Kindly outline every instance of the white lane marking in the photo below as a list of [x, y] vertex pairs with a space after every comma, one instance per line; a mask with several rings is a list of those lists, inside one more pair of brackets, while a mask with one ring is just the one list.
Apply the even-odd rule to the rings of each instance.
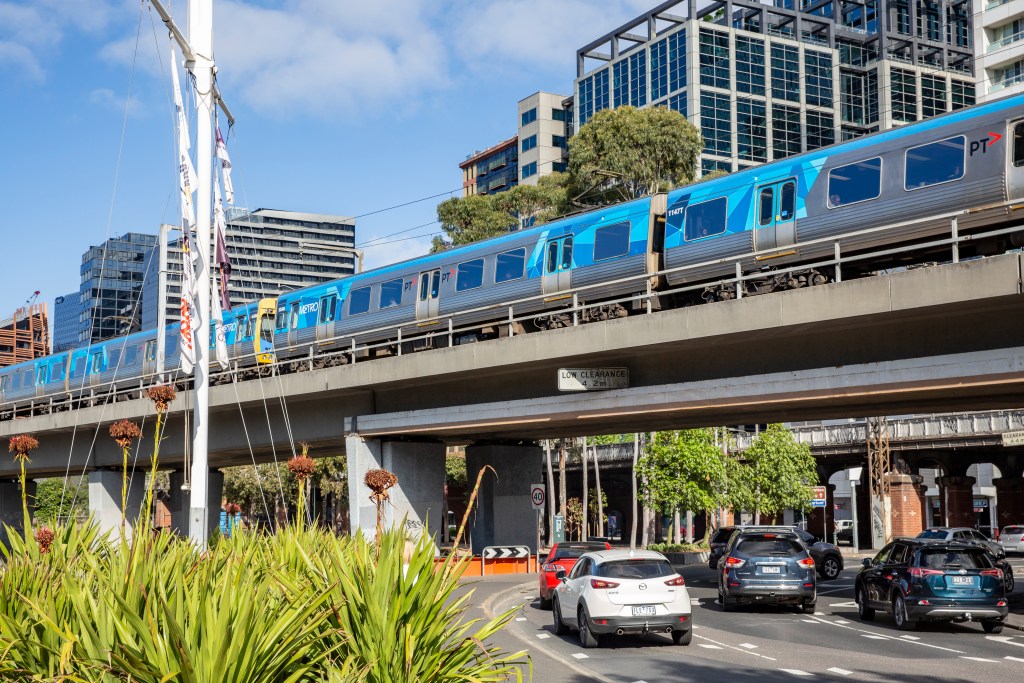
[[812, 676], [812, 674], [801, 670], [793, 669], [788, 669], [782, 668], [781, 671], [788, 673], [795, 676]]
[[1020, 658], [1012, 656], [1005, 656], [1004, 659], [1017, 662], [1024, 662], [1024, 658]]
[[[777, 661], [776, 658], [767, 656], [759, 653], [754, 652], [748, 649], [744, 649], [711, 639], [705, 636], [695, 635], [696, 638], [707, 641], [714, 644], [716, 647], [708, 649], [720, 649], [724, 648], [736, 651], [741, 652], [771, 661]], [[698, 645], [705, 647], [707, 647], [699, 643]]]
[[709, 649], [721, 649], [723, 648], [717, 645], [701, 643], [697, 646]]
[[847, 601], [849, 602], [836, 603], [832, 603], [829, 607], [854, 607], [858, 604], [854, 601]]
[[849, 586], [845, 587], [835, 587], [827, 589], [818, 589], [817, 592], [818, 595], [827, 595], [840, 592], [847, 591], [849, 588]]
[[845, 676], [853, 673], [851, 671], [836, 667], [830, 667], [827, 671], [841, 675]]
[[551, 638], [550, 634], [544, 633], [540, 633], [536, 634], [536, 638], [542, 639]]
[[1015, 646], [1024, 647], [1024, 643], [1015, 642], [1013, 639], [1013, 636], [997, 636], [987, 635], [986, 638], [987, 639]]
[[819, 623], [815, 620], [811, 619], [802, 619], [801, 621], [804, 623], [809, 623], [814, 624]]
[[845, 620], [835, 620], [835, 622], [834, 623], [842, 625], [851, 623]]
[[920, 640], [920, 637], [909, 635], [901, 635], [900, 638], [903, 639], [912, 641], [916, 641]]
[[[869, 631], [851, 626], [837, 624], [836, 622], [823, 619], [818, 619], [822, 623], [837, 626], [844, 629], [856, 631], [864, 634], [868, 634], [878, 639], [887, 639], [899, 641], [901, 639], [890, 636]], [[954, 653], [962, 655], [963, 651], [956, 650], [918, 641], [903, 641], [922, 646]]]
[[575, 653], [571, 655], [573, 656], [572, 657], [576, 659], [583, 659], [588, 658], [588, 655], [587, 655], [583, 653]]
[[817, 611], [813, 613], [815, 614], [813, 615], [820, 616], [825, 616], [825, 613], [818, 611]]
[[523, 617], [519, 617], [514, 620], [518, 622], [523, 622], [527, 621], [527, 618]]
[[980, 657], [965, 656], [961, 656], [960, 658], [972, 661], [992, 663], [996, 663], [998, 660], [989, 659]]
[[863, 637], [871, 639], [888, 639], [886, 636], [870, 634], [861, 634], [862, 636]]
[[690, 603], [691, 601], [691, 605], [698, 606], [699, 606], [700, 602], [700, 600], [696, 598], [691, 598]]
[[744, 648], [751, 649], [756, 649], [758, 646], [754, 644], [748, 643], [740, 643], [739, 646]]

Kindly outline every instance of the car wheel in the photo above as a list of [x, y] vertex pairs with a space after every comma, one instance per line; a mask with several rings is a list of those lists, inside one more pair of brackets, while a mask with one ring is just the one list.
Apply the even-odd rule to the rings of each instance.
[[813, 614], [816, 609], [816, 602], [810, 602], [804, 601], [801, 606], [801, 611], [805, 614]]
[[599, 637], [590, 630], [590, 626], [586, 614], [585, 609], [581, 606], [578, 611], [579, 640], [582, 647], [587, 648], [594, 648], [600, 645]]
[[672, 631], [672, 638], [674, 645], [689, 645], [692, 641], [693, 632], [692, 634], [692, 628], [684, 631]]
[[720, 605], [723, 612], [728, 612], [732, 610], [733, 605], [729, 598], [725, 595], [724, 591], [720, 587], [718, 595]]
[[1002, 632], [1003, 628], [1003, 622], [996, 620], [982, 620], [982, 626], [985, 632], [985, 633], [998, 634]]
[[907, 611], [905, 601], [902, 595], [897, 595], [893, 601], [893, 613], [895, 622], [898, 629], [907, 631], [916, 630], [917, 622], [910, 620]]
[[1004, 584], [1005, 592], [1008, 593], [1012, 592], [1015, 586], [1015, 580], [1013, 575], [1012, 570], [1004, 573]]
[[558, 598], [554, 598], [552, 601], [552, 609], [554, 632], [558, 635], [564, 635], [569, 632], [569, 628], [563, 623]]
[[540, 596], [539, 601], [539, 605], [541, 609], [547, 610], [552, 608], [552, 602], [551, 598], [545, 598], [542, 596]]
[[833, 556], [826, 556], [823, 561], [820, 568], [819, 573], [822, 578], [826, 580], [833, 580], [837, 578], [841, 571], [839, 560]]
[[875, 610], [867, 605], [866, 596], [862, 588], [857, 588], [856, 593], [856, 601], [858, 608], [859, 617], [864, 621], [873, 621], [875, 614]]

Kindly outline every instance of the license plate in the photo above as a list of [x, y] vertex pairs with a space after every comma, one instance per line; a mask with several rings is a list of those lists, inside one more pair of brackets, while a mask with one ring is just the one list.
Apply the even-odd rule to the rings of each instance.
[[781, 566], [762, 566], [761, 569], [762, 573], [769, 574], [781, 574]]
[[964, 585], [969, 586], [973, 585], [973, 577], [969, 576], [951, 576], [953, 586], [954, 585]]
[[652, 605], [643, 605], [639, 606], [632, 606], [632, 612], [633, 616], [654, 616], [656, 613], [656, 607]]

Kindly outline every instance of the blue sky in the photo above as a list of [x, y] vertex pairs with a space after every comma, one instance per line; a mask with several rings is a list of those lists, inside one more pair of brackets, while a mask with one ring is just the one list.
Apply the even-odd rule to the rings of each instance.
[[[227, 141], [233, 164], [237, 206], [356, 216], [440, 193], [461, 191], [460, 160], [516, 133], [516, 102], [540, 89], [571, 95], [576, 49], [658, 4], [653, 0], [214, 0], [215, 51], [220, 89], [238, 122]], [[0, 234], [7, 258], [0, 274], [0, 317], [6, 317], [36, 290], [51, 307], [54, 297], [78, 290], [81, 255], [88, 246], [129, 231], [155, 232], [161, 222], [178, 223], [177, 182], [172, 122], [167, 32], [147, 4], [127, 0], [0, 0], [0, 90], [3, 94]], [[408, 230], [436, 220], [435, 206], [443, 197], [357, 219], [357, 246], [400, 232], [365, 251], [368, 268], [424, 254], [437, 225]], [[168, 3], [180, 26], [188, 25], [185, 1]]]

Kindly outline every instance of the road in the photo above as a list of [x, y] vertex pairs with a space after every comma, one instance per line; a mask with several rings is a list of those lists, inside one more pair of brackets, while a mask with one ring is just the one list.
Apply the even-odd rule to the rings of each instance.
[[[986, 635], [978, 624], [928, 624], [911, 633], [898, 631], [889, 615], [879, 614], [873, 622], [860, 621], [853, 598], [853, 583], [857, 569], [852, 562], [835, 582], [820, 582], [816, 614], [803, 616], [790, 609], [765, 606], [744, 607], [724, 614], [716, 603], [715, 575], [706, 565], [681, 567], [693, 605], [694, 637], [691, 646], [674, 646], [668, 636], [605, 638], [600, 649], [585, 650], [578, 644], [575, 631], [566, 636], [554, 635], [550, 611], [540, 609], [536, 596], [536, 575], [488, 578], [476, 584], [475, 607], [490, 615], [519, 606], [519, 612], [497, 641], [503, 647], [516, 650], [527, 648], [533, 661], [534, 680], [555, 683], [607, 682], [612, 683], [651, 683], [689, 681], [727, 681], [731, 683], [804, 680], [943, 682], [1011, 681], [1024, 679], [1024, 632], [1008, 628], [998, 635]], [[1019, 583], [1015, 592], [1024, 591], [1024, 558], [1013, 559]]]

